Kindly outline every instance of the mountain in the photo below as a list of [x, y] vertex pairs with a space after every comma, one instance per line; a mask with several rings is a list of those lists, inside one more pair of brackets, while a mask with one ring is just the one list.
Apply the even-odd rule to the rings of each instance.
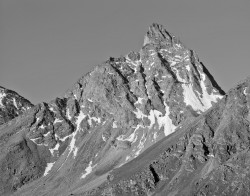
[[13, 91], [0, 86], [0, 125], [5, 123], [16, 117], [32, 107], [33, 107], [33, 104], [32, 103], [15, 92]]
[[[166, 139], [179, 134], [184, 127], [202, 117], [211, 106], [216, 107], [216, 102], [222, 98], [224, 93], [206, 68], [199, 60], [195, 52], [185, 47], [177, 38], [166, 31], [162, 25], [152, 24], [145, 36], [142, 49], [138, 52], [131, 52], [127, 55], [116, 58], [112, 58], [97, 66], [90, 72], [79, 79], [71, 89], [67, 91], [63, 97], [57, 98], [47, 103], [41, 103], [31, 108], [27, 113], [16, 118], [0, 127], [0, 195], [61, 195], [102, 194], [98, 190], [111, 194], [112, 191], [121, 191], [114, 182], [126, 182], [117, 174], [121, 173], [124, 178], [139, 172], [138, 168], [143, 169], [145, 165], [169, 145], [173, 144], [176, 140], [171, 141]], [[150, 157], [145, 156], [153, 148], [156, 152], [149, 153]], [[146, 188], [143, 194], [150, 194]], [[133, 168], [128, 168], [130, 164]]]
[[[249, 113], [250, 103], [250, 78], [239, 84], [225, 95], [224, 98], [207, 111], [191, 121], [183, 125], [178, 127], [174, 133], [164, 138], [146, 150], [137, 158], [123, 166], [116, 169], [109, 174], [107, 182], [94, 190], [88, 192], [84, 195], [162, 195], [194, 196], [203, 195], [209, 196], [216, 195], [232, 195], [236, 196], [241, 195], [250, 195], [249, 182], [250, 184], [250, 128], [250, 117]], [[83, 195], [78, 193], [83, 191], [79, 188], [74, 195]]]

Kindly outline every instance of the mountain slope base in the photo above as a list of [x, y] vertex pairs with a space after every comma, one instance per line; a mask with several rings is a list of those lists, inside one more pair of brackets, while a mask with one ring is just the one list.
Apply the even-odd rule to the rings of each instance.
[[113, 171], [108, 178], [109, 182], [105, 183], [102, 187], [97, 188], [84, 194], [73, 194], [77, 195], [176, 195], [250, 195], [249, 185], [250, 181], [250, 168], [249, 164], [250, 158], [250, 131], [249, 127], [250, 123], [249, 113], [250, 99], [250, 78], [232, 90], [220, 101], [210, 109], [192, 122], [187, 124], [175, 132], [148, 149], [137, 158], [123, 166]]

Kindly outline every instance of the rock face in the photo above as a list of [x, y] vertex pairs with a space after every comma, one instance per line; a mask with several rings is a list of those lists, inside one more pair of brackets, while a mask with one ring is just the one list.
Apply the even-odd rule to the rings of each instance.
[[[249, 182], [250, 184], [250, 169], [249, 165], [250, 161], [250, 134], [249, 130], [250, 120], [249, 112], [250, 104], [250, 78], [229, 91], [226, 96], [210, 109], [192, 121], [182, 126], [177, 128], [175, 132], [154, 145], [148, 149], [137, 158], [125, 165], [112, 171], [108, 177], [109, 181], [94, 190], [85, 193], [85, 195], [170, 195], [176, 195], [181, 196], [192, 195], [250, 195]], [[74, 194], [78, 196], [84, 194]]]
[[5, 123], [21, 114], [33, 106], [33, 104], [15, 92], [4, 88], [0, 86], [0, 125]]
[[[117, 195], [127, 193], [119, 188], [119, 183], [126, 183], [126, 180], [120, 179], [119, 175], [111, 172], [122, 171], [131, 163], [135, 163], [152, 148], [164, 144], [164, 149], [175, 141], [161, 142], [166, 140], [164, 136], [180, 134], [175, 132], [193, 121], [216, 103], [224, 94], [208, 71], [200, 61], [194, 51], [188, 49], [178, 40], [164, 29], [161, 25], [153, 24], [145, 36], [143, 48], [138, 52], [131, 52], [127, 55], [119, 58], [111, 58], [100, 65], [96, 66], [94, 70], [81, 78], [76, 83], [62, 98], [57, 98], [48, 103], [42, 103], [35, 106], [25, 115], [19, 116], [9, 124], [4, 124], [0, 129], [0, 148], [2, 153], [0, 157], [0, 195], [45, 195], [96, 194], [110, 194], [117, 191]], [[162, 182], [160, 177], [153, 165], [143, 172], [156, 177], [155, 181]], [[156, 185], [151, 189], [143, 189], [142, 194], [149, 194], [157, 189]], [[137, 193], [131, 189], [128, 195]], [[143, 165], [152, 159], [148, 157]], [[176, 169], [179, 165], [172, 161]], [[132, 166], [138, 168], [141, 163], [138, 164]], [[136, 179], [132, 183], [137, 183]]]

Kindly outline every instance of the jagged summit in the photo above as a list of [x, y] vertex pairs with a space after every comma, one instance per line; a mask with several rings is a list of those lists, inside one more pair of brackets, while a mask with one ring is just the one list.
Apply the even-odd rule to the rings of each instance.
[[25, 111], [29, 109], [33, 106], [33, 104], [29, 102], [29, 101], [13, 91], [0, 86], [0, 125], [5, 123], [21, 114]]
[[167, 43], [171, 44], [170, 43], [172, 42], [172, 38], [175, 37], [169, 33], [165, 28], [163, 25], [155, 23], [153, 23], [153, 24], [149, 26], [149, 29], [146, 34], [144, 38], [144, 45], [151, 43], [157, 44], [162, 43], [166, 44]]
[[[212, 77], [193, 51], [186, 48], [172, 35], [165, 30], [162, 25], [152, 24], [146, 36], [146, 40], [140, 51], [130, 53], [118, 58], [112, 58], [96, 66], [94, 70], [80, 78], [64, 97], [55, 99], [48, 103], [42, 103], [35, 106], [27, 113], [0, 131], [7, 138], [11, 141], [8, 145], [3, 144], [0, 149], [6, 152], [0, 160], [0, 164], [9, 166], [10, 170], [1, 170], [0, 181], [0, 193], [11, 193], [28, 182], [36, 181], [18, 191], [16, 195], [42, 195], [48, 192], [52, 195], [69, 195], [71, 190], [83, 192], [90, 189], [98, 183], [105, 183], [109, 172], [133, 160], [150, 147], [207, 110], [223, 97], [223, 93], [214, 82]], [[34, 190], [31, 194], [30, 190]]]

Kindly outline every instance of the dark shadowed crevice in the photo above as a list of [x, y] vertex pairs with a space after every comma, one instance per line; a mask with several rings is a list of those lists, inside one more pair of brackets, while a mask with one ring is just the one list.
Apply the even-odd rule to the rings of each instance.
[[[145, 88], [146, 89], [146, 81], [147, 83], [146, 77], [145, 70], [143, 66], [142, 65], [141, 63], [139, 71], [140, 72], [143, 79], [143, 85]], [[148, 98], [148, 94], [147, 90], [145, 90], [145, 94], [147, 95]]]
[[164, 59], [160, 53], [157, 53], [158, 57], [160, 60], [162, 64], [172, 76], [176, 82], [177, 80], [178, 82], [178, 80], [175, 74], [172, 70], [168, 61]]
[[154, 169], [152, 165], [150, 165], [149, 168], [154, 178], [155, 185], [156, 184], [160, 181], [160, 179], [158, 175]]
[[212, 76], [208, 70], [201, 61], [200, 64], [201, 64], [203, 68], [203, 72], [207, 75], [211, 82], [214, 87], [218, 90], [220, 94], [225, 95], [225, 93], [218, 84], [215, 80], [213, 76]]
[[[195, 52], [194, 50], [190, 50], [190, 54], [191, 52], [190, 57], [190, 61], [193, 66], [194, 70], [195, 68], [196, 73], [200, 73], [199, 72], [196, 65]], [[198, 74], [199, 78], [199, 81], [201, 79], [200, 76], [200, 74]], [[196, 76], [195, 76], [196, 78], [198, 77]], [[202, 64], [201, 61], [200, 63]]]
[[160, 99], [162, 104], [164, 104], [163, 95], [164, 95], [161, 91], [161, 89], [159, 85], [158, 84], [155, 79], [151, 80], [153, 81], [153, 84], [158, 94], [158, 96]]

